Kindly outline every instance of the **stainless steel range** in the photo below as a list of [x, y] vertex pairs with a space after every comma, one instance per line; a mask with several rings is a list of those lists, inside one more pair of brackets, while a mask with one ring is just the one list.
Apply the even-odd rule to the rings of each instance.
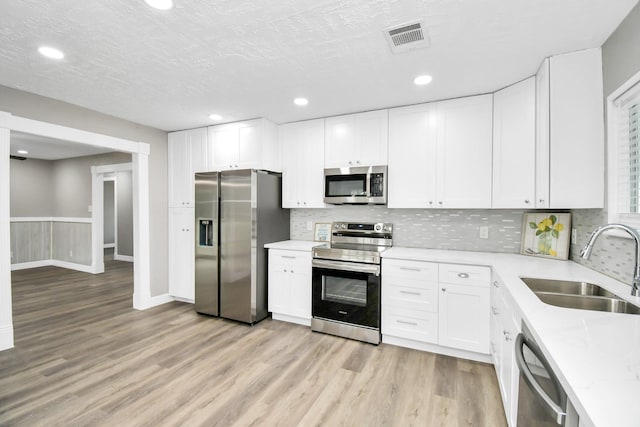
[[376, 344], [380, 344], [380, 336], [381, 252], [392, 246], [393, 225], [386, 223], [357, 223], [333, 222], [330, 244], [313, 248], [312, 273], [312, 330]]

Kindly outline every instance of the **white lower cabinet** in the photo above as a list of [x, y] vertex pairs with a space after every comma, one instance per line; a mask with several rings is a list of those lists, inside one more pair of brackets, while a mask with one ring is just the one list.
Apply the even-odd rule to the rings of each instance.
[[517, 418], [517, 398], [519, 379], [519, 371], [515, 361], [515, 340], [520, 330], [520, 317], [513, 309], [513, 304], [509, 304], [504, 286], [498, 278], [494, 277], [491, 293], [491, 318], [490, 347], [507, 421], [510, 426], [515, 426]]
[[169, 234], [168, 238], [169, 250], [169, 263], [168, 267], [169, 281], [169, 294], [177, 299], [189, 302], [194, 302], [195, 295], [194, 274], [194, 248], [195, 244], [194, 223], [194, 208], [169, 208], [168, 223], [169, 221]]
[[269, 254], [268, 281], [268, 311], [272, 313], [272, 319], [283, 320], [309, 326], [311, 321], [311, 251], [305, 251], [270, 249]]
[[[432, 344], [448, 348], [489, 355], [489, 303], [490, 269], [486, 267], [390, 259], [383, 259], [382, 268], [382, 329], [383, 339], [390, 338], [388, 342], [403, 345], [394, 338], [400, 338], [415, 343]], [[435, 352], [439, 349], [429, 348]]]

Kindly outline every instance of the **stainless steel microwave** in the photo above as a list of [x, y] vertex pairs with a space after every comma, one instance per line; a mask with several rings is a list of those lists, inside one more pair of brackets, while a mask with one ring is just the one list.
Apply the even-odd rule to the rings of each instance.
[[333, 168], [324, 170], [324, 202], [331, 204], [387, 204], [387, 166], [371, 166], [369, 167]]

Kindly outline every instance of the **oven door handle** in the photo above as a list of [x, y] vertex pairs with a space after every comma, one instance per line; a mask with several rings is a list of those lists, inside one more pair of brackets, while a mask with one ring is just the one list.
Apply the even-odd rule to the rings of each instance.
[[367, 264], [346, 262], [336, 261], [331, 261], [316, 259], [312, 259], [312, 267], [336, 270], [365, 273], [369, 274], [373, 274], [376, 276], [380, 276], [380, 266], [373, 264]]
[[[560, 406], [556, 404], [537, 381], [529, 368], [524, 358], [523, 350], [523, 346], [527, 345], [537, 358], [546, 365], [544, 357], [539, 353], [537, 347], [528, 342], [523, 334], [518, 333], [515, 344], [515, 353], [516, 363], [525, 381], [533, 392], [542, 399], [548, 410], [553, 414], [555, 421], [558, 425], [564, 425], [566, 413]], [[551, 380], [555, 382], [557, 381], [553, 374]], [[550, 367], [545, 366], [545, 369], [550, 371]], [[557, 387], [558, 384], [553, 385]]]

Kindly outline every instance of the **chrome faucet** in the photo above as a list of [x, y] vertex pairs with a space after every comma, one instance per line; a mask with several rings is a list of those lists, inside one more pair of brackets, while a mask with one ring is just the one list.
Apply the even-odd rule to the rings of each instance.
[[608, 224], [597, 227], [593, 232], [584, 248], [580, 252], [580, 256], [584, 259], [588, 259], [590, 256], [596, 239], [605, 231], [612, 229], [619, 229], [627, 232], [634, 239], [636, 250], [635, 248], [636, 259], [631, 294], [633, 296], [640, 296], [640, 236], [636, 230], [623, 224], [611, 223], [613, 224]]

